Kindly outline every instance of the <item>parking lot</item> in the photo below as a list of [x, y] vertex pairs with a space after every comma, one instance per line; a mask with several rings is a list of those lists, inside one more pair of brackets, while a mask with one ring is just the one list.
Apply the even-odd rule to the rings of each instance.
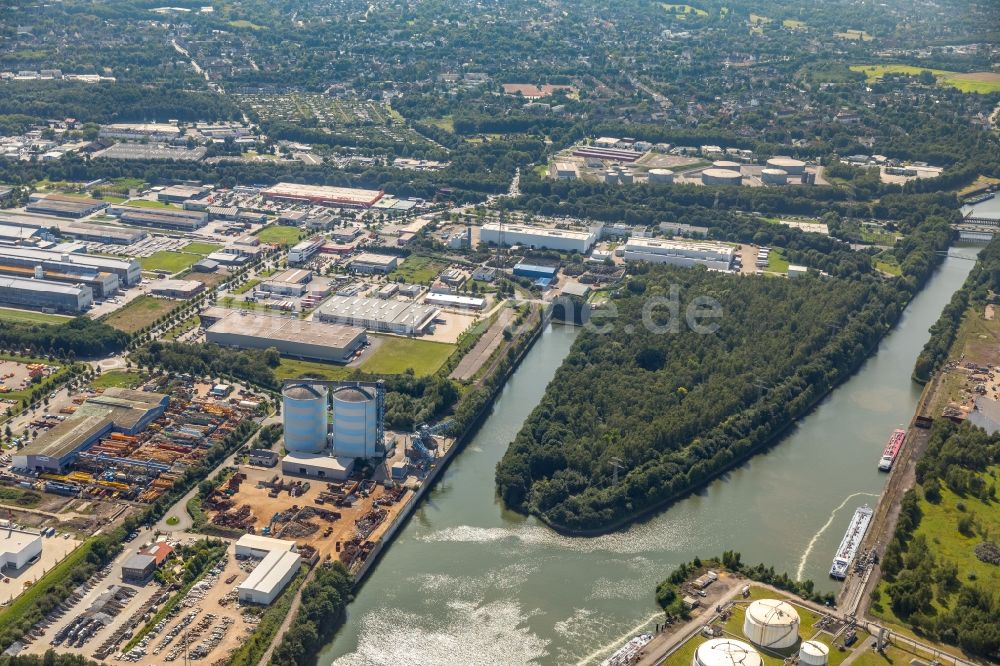
[[151, 235], [131, 245], [111, 244], [92, 242], [82, 242], [88, 248], [88, 252], [94, 253], [133, 257], [138, 258], [147, 257], [159, 251], [179, 251], [192, 241], [183, 237], [159, 236]]

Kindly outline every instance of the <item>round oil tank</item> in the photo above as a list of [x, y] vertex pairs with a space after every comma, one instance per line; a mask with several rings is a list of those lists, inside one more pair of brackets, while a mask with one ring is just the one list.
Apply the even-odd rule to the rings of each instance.
[[336, 456], [370, 458], [374, 456], [378, 429], [377, 401], [374, 391], [360, 387], [343, 387], [334, 391], [332, 396], [333, 414], [333, 446]]
[[632, 184], [634, 181], [634, 174], [630, 171], [623, 171], [620, 175], [620, 180], [622, 184]]
[[617, 171], [609, 170], [603, 173], [603, 182], [606, 184], [617, 184], [619, 180], [619, 175]]
[[788, 176], [788, 172], [781, 169], [766, 168], [761, 171], [761, 181], [768, 184], [782, 185], [787, 184]]
[[757, 651], [750, 645], [742, 641], [725, 638], [715, 638], [705, 642], [698, 647], [692, 660], [692, 666], [763, 666], [763, 660]]
[[324, 386], [304, 383], [287, 385], [283, 390], [283, 416], [285, 447], [288, 451], [303, 452], [320, 452], [327, 446], [327, 401], [328, 391]]
[[788, 175], [802, 175], [805, 170], [805, 162], [793, 158], [780, 156], [777, 156], [767, 160], [766, 165], [769, 168], [784, 170]]
[[738, 185], [742, 184], [742, 176], [740, 172], [736, 170], [713, 168], [707, 168], [702, 173], [702, 183], [706, 185]]
[[661, 184], [674, 182], [674, 172], [669, 169], [656, 168], [648, 170], [649, 183]]
[[800, 621], [797, 611], [787, 602], [774, 599], [763, 599], [752, 602], [746, 611], [743, 630], [744, 634], [752, 643], [765, 648], [781, 649], [793, 646], [798, 640], [798, 630]]
[[741, 165], [739, 162], [724, 160], [713, 161], [713, 166], [714, 168], [735, 170], [738, 171]]
[[811, 641], [805, 641], [801, 644], [799, 652], [799, 662], [805, 666], [826, 666], [828, 662], [829, 647], [823, 643], [809, 640]]

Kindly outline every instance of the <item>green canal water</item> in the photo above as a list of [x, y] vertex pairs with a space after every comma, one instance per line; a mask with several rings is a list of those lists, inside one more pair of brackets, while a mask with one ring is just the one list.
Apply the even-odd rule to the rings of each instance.
[[348, 621], [319, 659], [320, 666], [401, 665], [481, 665], [598, 663], [630, 635], [652, 626], [659, 617], [652, 597], [655, 586], [673, 567], [698, 555], [714, 555], [731, 548], [742, 552], [745, 563], [763, 562], [816, 581], [820, 590], [836, 589], [827, 575], [834, 550], [856, 506], [874, 502], [886, 479], [875, 466], [890, 431], [910, 420], [920, 391], [910, 380], [911, 368], [932, 324], [972, 267], [977, 247], [954, 247], [939, 270], [906, 310], [902, 320], [860, 372], [835, 391], [776, 446], [651, 519], [623, 531], [595, 538], [570, 538], [557, 535], [537, 521], [504, 511], [494, 497], [494, 468], [570, 348], [578, 330], [556, 325], [545, 331], [507, 385], [479, 433], [458, 456], [389, 549], [348, 609]]

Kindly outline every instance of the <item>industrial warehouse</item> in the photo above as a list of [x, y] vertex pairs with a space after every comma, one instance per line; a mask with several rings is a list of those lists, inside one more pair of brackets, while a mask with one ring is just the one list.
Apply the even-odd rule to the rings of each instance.
[[274, 348], [284, 355], [293, 357], [342, 363], [348, 361], [367, 341], [365, 328], [302, 320], [294, 318], [262, 315], [242, 312], [233, 312], [216, 321], [206, 329], [206, 340], [221, 345], [249, 349], [261, 349]]
[[148, 208], [129, 206], [110, 206], [107, 211], [109, 215], [117, 216], [122, 223], [171, 230], [191, 232], [205, 226], [208, 222], [208, 212], [175, 209], [157, 208]]
[[366, 328], [372, 330], [410, 336], [420, 335], [426, 332], [439, 314], [439, 310], [431, 306], [411, 302], [351, 296], [335, 296], [325, 302], [318, 311], [316, 316], [322, 321]]
[[736, 255], [735, 247], [723, 243], [707, 242], [678, 241], [662, 239], [632, 238], [621, 249], [626, 262], [640, 261], [683, 266], [704, 265], [711, 269], [722, 270], [729, 270]]
[[0, 264], [33, 269], [40, 265], [44, 268], [46, 262], [59, 262], [115, 275], [122, 286], [130, 287], [140, 283], [142, 278], [140, 264], [134, 260], [87, 254], [75, 251], [81, 246], [69, 245], [63, 251], [45, 250], [26, 247], [12, 247], [0, 246]]
[[381, 190], [369, 190], [354, 188], [299, 184], [282, 182], [260, 192], [265, 198], [284, 201], [311, 203], [335, 207], [369, 208], [381, 199], [385, 193]]
[[238, 559], [249, 558], [261, 560], [246, 579], [237, 587], [239, 600], [244, 603], [263, 605], [269, 605], [298, 573], [302, 559], [298, 552], [294, 542], [285, 540], [248, 534], [241, 537], [236, 543], [235, 554]]
[[0, 277], [0, 304], [71, 313], [81, 313], [90, 308], [93, 303], [93, 293], [90, 287], [78, 284], [70, 285], [30, 278]]
[[44, 194], [36, 193], [29, 196], [29, 204], [25, 207], [28, 212], [51, 215], [59, 217], [78, 218], [87, 216], [107, 207], [108, 203], [102, 200], [83, 197], [76, 197], [57, 194]]
[[559, 229], [508, 223], [487, 222], [481, 226], [480, 240], [485, 243], [506, 246], [521, 245], [541, 249], [550, 249], [585, 254], [598, 240], [597, 230], [579, 230]]
[[42, 551], [42, 539], [40, 534], [20, 529], [16, 529], [8, 525], [0, 530], [0, 573], [10, 570], [16, 571], [25, 568], [32, 560], [40, 555]]

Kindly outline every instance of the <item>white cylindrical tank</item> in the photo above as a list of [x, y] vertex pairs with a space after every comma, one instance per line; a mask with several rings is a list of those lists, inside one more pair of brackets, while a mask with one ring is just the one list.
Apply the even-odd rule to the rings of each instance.
[[800, 664], [807, 666], [826, 666], [828, 662], [829, 648], [827, 645], [818, 641], [805, 641], [800, 645], [799, 656]]
[[740, 172], [736, 170], [715, 168], [707, 168], [702, 173], [702, 183], [706, 185], [742, 185], [742, 176]]
[[713, 168], [734, 170], [739, 171], [741, 164], [738, 162], [726, 160], [718, 160], [713, 162]]
[[674, 183], [674, 172], [669, 169], [656, 168], [648, 170], [649, 183], [660, 184]]
[[603, 173], [603, 182], [606, 184], [617, 184], [619, 181], [619, 173], [613, 170], [609, 170]]
[[285, 447], [288, 451], [317, 453], [327, 447], [327, 399], [328, 391], [324, 386], [303, 383], [288, 385], [283, 390], [283, 416]]
[[377, 401], [374, 392], [358, 387], [344, 387], [334, 391], [332, 396], [333, 412], [333, 447], [336, 456], [370, 458], [375, 455], [378, 427]]
[[798, 640], [798, 630], [800, 621], [797, 611], [787, 602], [774, 599], [761, 599], [751, 603], [746, 612], [743, 631], [745, 636], [753, 643], [762, 647], [776, 649], [781, 649], [793, 646]]
[[715, 638], [707, 641], [698, 647], [692, 660], [692, 666], [763, 666], [763, 660], [757, 651], [750, 645], [742, 641], [725, 638]]
[[802, 175], [805, 170], [805, 162], [793, 158], [781, 156], [776, 156], [767, 160], [766, 165], [769, 168], [784, 170], [788, 175]]
[[781, 169], [769, 168], [764, 168], [761, 173], [761, 181], [768, 184], [782, 185], [787, 184], [788, 176], [788, 172]]
[[633, 173], [629, 170], [623, 170], [620, 175], [620, 180], [622, 184], [632, 184], [634, 181], [634, 177]]

